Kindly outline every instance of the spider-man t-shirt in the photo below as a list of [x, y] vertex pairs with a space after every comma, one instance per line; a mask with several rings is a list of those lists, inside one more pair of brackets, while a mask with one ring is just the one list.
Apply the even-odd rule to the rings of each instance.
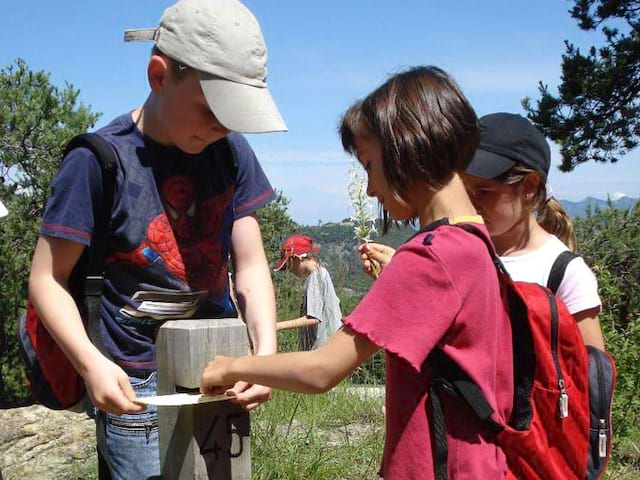
[[[101, 331], [103, 343], [112, 359], [132, 375], [146, 375], [156, 368], [154, 337], [160, 324], [168, 319], [236, 316], [229, 294], [228, 265], [231, 231], [234, 220], [249, 214], [273, 199], [275, 194], [247, 141], [240, 134], [231, 134], [196, 155], [187, 154], [174, 147], [162, 146], [143, 136], [135, 126], [129, 114], [124, 114], [99, 131], [113, 146], [118, 158], [118, 170], [106, 260], [105, 285], [101, 313]], [[94, 156], [88, 149], [76, 149], [65, 158], [52, 186], [52, 193], [47, 203], [41, 229], [41, 235], [63, 238], [89, 246], [94, 226], [94, 212], [102, 194], [100, 166]]]

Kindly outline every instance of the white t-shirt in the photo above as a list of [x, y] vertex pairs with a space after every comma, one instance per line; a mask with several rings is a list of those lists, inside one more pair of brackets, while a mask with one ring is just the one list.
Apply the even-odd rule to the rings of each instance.
[[[601, 301], [598, 294], [598, 287], [596, 277], [581, 257], [573, 259], [568, 265], [562, 281], [557, 291], [557, 295], [567, 307], [570, 313], [575, 314], [579, 312], [601, 306]], [[514, 280], [535, 283], [546, 286], [552, 266], [559, 254], [569, 248], [554, 235], [549, 235], [547, 241], [537, 250], [524, 255], [500, 257], [505, 267]]]

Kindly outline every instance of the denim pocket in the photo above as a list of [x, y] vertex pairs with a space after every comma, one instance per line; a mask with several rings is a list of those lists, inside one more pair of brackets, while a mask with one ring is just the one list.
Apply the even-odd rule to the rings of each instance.
[[[157, 410], [155, 406], [151, 406], [139, 413], [127, 413], [118, 415], [106, 413], [106, 426], [108, 436], [112, 434], [119, 436], [144, 436], [148, 442], [153, 434], [157, 435], [158, 421]], [[144, 378], [130, 377], [131, 386], [136, 396], [141, 397], [156, 395], [157, 387], [156, 372], [152, 372], [148, 377]]]

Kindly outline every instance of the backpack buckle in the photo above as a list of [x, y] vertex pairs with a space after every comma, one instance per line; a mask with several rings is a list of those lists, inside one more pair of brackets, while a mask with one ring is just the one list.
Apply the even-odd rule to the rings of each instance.
[[84, 280], [84, 296], [95, 296], [99, 297], [102, 296], [104, 288], [104, 276], [100, 275], [95, 276], [91, 275], [87, 275]]

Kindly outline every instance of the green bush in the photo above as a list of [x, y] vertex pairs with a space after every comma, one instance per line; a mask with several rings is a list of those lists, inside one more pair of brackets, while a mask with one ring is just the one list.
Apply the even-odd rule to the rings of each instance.
[[640, 363], [640, 203], [635, 208], [623, 210], [610, 207], [604, 210], [590, 211], [586, 217], [575, 222], [579, 252], [593, 269], [598, 279], [600, 296], [603, 303], [600, 317], [607, 350], [615, 357], [618, 373], [618, 382], [614, 400], [613, 420], [614, 440], [614, 457], [616, 462], [635, 463], [638, 456], [637, 447], [633, 449], [625, 448], [625, 444], [635, 441], [638, 437], [640, 421], [640, 400], [638, 396], [640, 385], [637, 368]]

